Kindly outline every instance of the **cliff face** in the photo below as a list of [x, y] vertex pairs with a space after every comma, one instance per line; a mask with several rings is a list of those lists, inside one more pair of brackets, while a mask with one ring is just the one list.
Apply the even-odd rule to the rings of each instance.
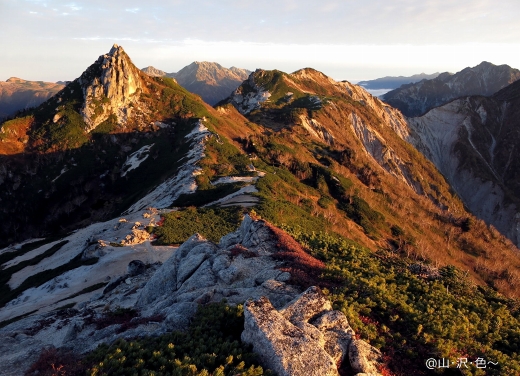
[[520, 78], [520, 71], [505, 65], [496, 66], [487, 62], [483, 62], [475, 67], [465, 69], [455, 74], [448, 73], [446, 72], [431, 80], [425, 80], [412, 84], [406, 85], [385, 94], [383, 98], [385, 102], [398, 109], [405, 115], [410, 117], [422, 115], [431, 109], [444, 104], [458, 97], [470, 95], [481, 95], [488, 96], [507, 86]]
[[138, 101], [143, 88], [142, 78], [140, 70], [135, 67], [128, 56], [120, 46], [114, 45], [108, 54], [102, 56], [97, 60], [95, 64], [82, 74], [78, 81], [83, 91], [84, 102], [80, 112], [84, 121], [87, 125], [87, 132], [91, 131], [104, 121], [112, 114], [116, 114], [119, 124], [125, 124], [132, 112], [132, 108]]
[[493, 225], [513, 241], [516, 245], [520, 245], [520, 182], [519, 178], [520, 164], [515, 156], [520, 146], [520, 137], [518, 132], [520, 104], [519, 98], [520, 82], [515, 82], [492, 97], [469, 97], [458, 99], [446, 105], [433, 109], [421, 117], [409, 119], [411, 135], [408, 139], [436, 165], [473, 213]]

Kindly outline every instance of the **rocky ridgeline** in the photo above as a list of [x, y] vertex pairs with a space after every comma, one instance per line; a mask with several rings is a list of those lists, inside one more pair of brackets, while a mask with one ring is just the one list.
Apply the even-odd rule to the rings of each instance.
[[276, 310], [268, 299], [264, 297], [254, 301], [248, 301], [245, 307], [245, 328], [242, 334], [243, 342], [253, 345], [254, 352], [258, 354], [264, 366], [274, 371], [280, 376], [305, 376], [309, 375], [332, 376], [339, 375], [338, 367], [345, 366], [343, 363], [348, 360], [353, 371], [357, 376], [366, 375], [380, 375], [378, 368], [382, 363], [382, 355], [378, 350], [362, 340], [355, 338], [355, 334], [343, 313], [332, 309], [332, 305], [323, 294], [319, 288], [312, 286], [280, 310]]
[[152, 66], [149, 66], [141, 69], [143, 72], [152, 77], [162, 77], [167, 75], [167, 73]]
[[83, 119], [87, 125], [87, 131], [91, 131], [104, 121], [113, 113], [117, 116], [119, 124], [125, 124], [131, 113], [133, 104], [137, 102], [139, 98], [139, 94], [143, 87], [139, 69], [135, 67], [128, 56], [120, 46], [114, 44], [109, 53], [99, 57], [95, 64], [88, 69], [78, 80], [83, 90], [84, 102], [81, 112]]
[[[245, 115], [256, 109], [260, 108], [262, 102], [268, 100], [271, 95], [268, 91], [256, 84], [255, 79], [255, 75], [251, 74], [247, 80], [233, 92], [227, 100], [242, 114]], [[260, 69], [254, 72], [257, 73], [262, 71]]]
[[519, 79], [520, 79], [520, 71], [505, 65], [496, 66], [487, 62], [483, 62], [475, 67], [468, 67], [459, 72], [453, 74], [445, 72], [433, 79], [425, 80], [400, 87], [387, 93], [383, 96], [384, 101], [403, 112], [406, 116], [413, 117], [422, 115], [433, 108], [445, 104], [458, 97], [470, 95], [480, 95], [489, 96]]
[[[395, 134], [404, 139], [408, 138], [410, 131], [406, 119], [400, 112], [370, 94], [360, 86], [352, 84], [346, 81], [338, 82], [320, 72], [310, 68], [305, 68], [290, 74], [282, 73], [279, 85], [295, 91], [299, 90], [307, 94], [311, 109], [316, 111], [311, 115], [307, 112], [298, 113], [299, 124], [307, 131], [310, 136], [337, 148], [342, 144], [348, 144], [355, 136], [362, 144], [364, 153], [371, 156], [379, 166], [414, 190], [418, 194], [423, 195], [426, 187], [415, 177], [410, 167], [411, 163], [410, 158], [397, 149], [402, 149], [402, 143], [396, 141]], [[258, 69], [223, 102], [231, 103], [242, 115], [249, 116], [257, 110], [272, 123], [275, 113], [269, 113], [269, 106], [280, 106], [272, 103], [272, 98], [277, 96], [276, 85], [272, 85], [276, 91], [272, 92], [258, 84], [273, 72]], [[291, 104], [294, 100], [292, 92], [287, 92], [282, 102], [285, 102], [285, 111], [289, 112]], [[330, 98], [347, 98], [350, 103], [354, 102], [358, 105], [354, 107]], [[250, 117], [252, 121], [262, 122], [262, 119]], [[328, 99], [322, 101], [325, 92]], [[345, 133], [345, 128], [353, 132]], [[390, 129], [394, 132], [387, 132], [385, 128]]]
[[284, 262], [273, 259], [273, 255], [277, 253], [277, 242], [272, 232], [263, 221], [255, 221], [246, 215], [239, 229], [235, 232], [224, 236], [218, 245], [206, 240], [197, 234], [193, 236], [180, 246], [171, 258], [167, 260], [142, 289], [135, 303], [146, 315], [163, 314], [170, 329], [180, 328], [179, 323], [184, 322], [196, 310], [197, 304], [205, 304], [211, 302], [219, 302], [224, 299], [233, 304], [239, 304], [251, 298], [256, 299], [266, 295], [276, 307], [281, 307], [293, 299], [299, 292], [297, 288], [288, 284], [291, 274], [279, 270]]
[[[170, 331], [186, 329], [199, 305], [225, 300], [230, 304], [242, 304], [247, 301], [245, 312], [246, 322], [242, 340], [253, 345], [266, 366], [283, 375], [338, 375], [337, 367], [349, 353], [352, 368], [358, 372], [376, 372], [375, 366], [366, 365], [381, 355], [376, 350], [356, 339], [343, 314], [332, 310], [331, 305], [317, 288], [313, 287], [300, 295], [300, 288], [290, 284], [292, 276], [286, 269], [288, 261], [279, 259], [275, 254], [288, 251], [280, 248], [279, 232], [260, 220], [254, 220], [246, 215], [239, 229], [223, 237], [217, 245], [195, 234], [184, 243], [162, 264], [147, 265], [137, 260], [130, 262], [126, 274], [113, 277], [104, 290], [71, 308], [26, 317], [0, 329], [0, 359], [3, 375], [19, 375], [37, 359], [42, 349], [49, 347], [64, 347], [80, 354], [93, 350], [101, 343], [111, 343], [118, 338], [161, 335]], [[113, 322], [113, 313], [124, 309], [135, 313], [124, 322]]]
[[174, 79], [182, 86], [189, 91], [198, 95], [208, 104], [213, 105], [228, 97], [230, 93], [236, 89], [243, 81], [247, 79], [251, 71], [236, 67], [226, 68], [215, 62], [198, 62], [196, 61], [183, 68], [179, 71], [175, 73], [168, 73], [150, 66], [142, 69], [143, 72], [152, 77], [161, 77], [165, 76]]

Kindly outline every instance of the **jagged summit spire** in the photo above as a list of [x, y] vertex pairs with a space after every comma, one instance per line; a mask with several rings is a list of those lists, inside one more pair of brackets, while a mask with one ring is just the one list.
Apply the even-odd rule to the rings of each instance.
[[139, 93], [143, 87], [141, 75], [140, 71], [132, 62], [121, 46], [114, 44], [108, 54], [101, 55], [96, 62], [83, 73], [79, 80], [83, 90], [84, 102], [81, 112], [83, 119], [87, 125], [87, 131], [91, 131], [98, 125], [104, 121], [112, 114], [116, 115], [120, 124], [126, 123], [131, 111], [131, 104], [135, 102], [138, 98]]
[[123, 50], [123, 48], [117, 44], [114, 43], [110, 51], [109, 50], [109, 55], [113, 55], [119, 48], [122, 52]]

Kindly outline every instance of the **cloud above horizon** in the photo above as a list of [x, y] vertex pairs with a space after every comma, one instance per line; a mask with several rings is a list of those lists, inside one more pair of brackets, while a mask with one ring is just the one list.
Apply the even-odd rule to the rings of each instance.
[[[456, 53], [459, 45], [467, 49], [491, 48], [487, 55], [482, 50], [483, 60], [493, 61], [500, 48], [517, 48], [520, 40], [520, 29], [516, 26], [520, 15], [520, 3], [516, 0], [503, 0], [498, 7], [492, 0], [409, 0], [325, 1], [319, 4], [308, 0], [284, 0], [259, 2], [250, 0], [196, 1], [175, 0], [142, 2], [134, 0], [114, 1], [2, 0], [0, 6], [3, 21], [0, 30], [0, 46], [4, 52], [0, 58], [0, 75], [9, 75], [8, 69], [29, 69], [29, 63], [23, 59], [38, 59], [43, 72], [48, 75], [55, 61], [71, 55], [72, 64], [89, 61], [105, 51], [110, 43], [127, 43], [139, 58], [149, 55], [149, 66], [163, 57], [172, 58], [172, 51], [178, 54], [172, 66], [190, 63], [182, 60], [192, 56], [195, 48], [206, 48], [225, 57], [241, 57], [241, 61], [284, 63], [298, 58], [305, 67], [318, 59], [311, 48], [320, 50], [320, 59], [329, 61], [329, 65], [348, 65], [357, 59], [359, 66], [368, 63], [364, 57], [352, 54], [367, 51], [370, 58], [374, 58], [374, 50], [379, 48], [381, 52], [374, 62], [367, 64], [382, 66], [382, 60], [389, 59], [390, 66], [399, 65], [406, 67], [413, 60], [414, 67], [429, 66], [432, 56], [415, 56], [429, 46], [435, 51], [443, 45], [449, 53]], [[334, 45], [339, 49], [352, 48], [350, 54], [334, 52]], [[403, 56], [388, 56], [384, 56], [392, 48]], [[514, 65], [514, 61], [497, 61]], [[242, 56], [238, 54], [240, 48], [244, 49]], [[502, 52], [503, 59], [510, 56]], [[200, 56], [208, 56], [202, 50]]]

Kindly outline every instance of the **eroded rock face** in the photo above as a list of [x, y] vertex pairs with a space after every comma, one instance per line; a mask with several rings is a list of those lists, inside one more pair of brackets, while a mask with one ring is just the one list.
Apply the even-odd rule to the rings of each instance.
[[142, 82], [139, 69], [135, 67], [128, 56], [121, 47], [115, 44], [107, 55], [100, 56], [97, 62], [100, 72], [92, 72], [88, 70], [79, 78], [79, 82], [83, 90], [84, 104], [81, 110], [81, 114], [87, 126], [86, 131], [90, 132], [111, 115], [116, 115], [119, 124], [124, 124], [131, 114], [132, 104], [136, 102], [142, 89]]
[[250, 88], [249, 92], [244, 90], [243, 85], [238, 88], [231, 94], [230, 101], [237, 109], [241, 114], [247, 114], [256, 109], [260, 108], [262, 102], [265, 102], [271, 95], [268, 91], [261, 87], [256, 84], [254, 78], [254, 74], [251, 74], [248, 79], [247, 82]]
[[518, 247], [520, 246], [520, 208], [518, 202], [520, 195], [520, 161], [514, 156], [520, 142], [519, 128], [520, 99], [516, 93], [520, 88], [520, 81], [516, 81], [495, 95], [487, 98], [481, 96], [463, 97], [431, 110], [422, 116], [408, 119], [410, 136], [404, 139], [411, 143], [431, 161], [447, 179], [453, 189], [472, 213], [497, 229]]
[[[61, 311], [30, 316], [0, 329], [0, 353], [1, 375], [21, 375], [37, 358], [42, 349], [49, 346], [66, 347], [75, 352], [82, 353], [93, 350], [101, 343], [110, 343], [119, 338], [129, 338], [139, 336], [157, 336], [175, 330], [185, 330], [199, 305], [226, 300], [232, 304], [241, 304], [250, 298], [255, 299], [265, 296], [272, 302], [271, 307], [281, 308], [298, 296], [300, 289], [287, 283], [292, 275], [279, 269], [283, 263], [271, 257], [278, 250], [276, 237], [264, 221], [254, 221], [247, 215], [238, 230], [223, 237], [219, 244], [215, 244], [196, 234], [179, 247], [172, 256], [161, 265], [157, 263], [148, 265], [134, 259], [129, 263], [125, 274], [113, 278], [105, 288], [94, 293], [91, 298], [78, 304], [63, 317]], [[120, 332], [120, 324], [110, 325], [101, 329], [96, 329], [95, 321], [118, 307], [136, 311], [136, 325]], [[123, 220], [114, 225], [122, 231], [131, 227], [139, 227], [141, 223]], [[296, 327], [295, 332], [302, 333], [302, 329]], [[314, 328], [314, 334], [318, 335], [320, 331]], [[326, 342], [326, 337], [320, 338], [320, 342]], [[117, 252], [118, 248], [110, 252]]]
[[364, 341], [360, 340], [353, 339], [350, 344], [348, 353], [351, 366], [354, 371], [359, 373], [372, 374], [378, 374], [378, 371], [376, 365], [380, 363], [381, 359], [381, 352]]
[[[211, 302], [219, 302], [224, 299], [233, 304], [242, 303], [250, 298], [258, 299], [262, 296], [268, 296], [274, 306], [281, 308], [300, 293], [297, 288], [286, 283], [290, 275], [277, 269], [283, 264], [270, 256], [276, 251], [276, 243], [270, 230], [263, 221], [255, 221], [246, 215], [239, 229], [223, 237], [218, 245], [210, 242], [196, 234], [183, 243], [171, 258], [167, 260], [142, 289], [136, 304], [148, 314], [162, 314], [169, 317], [171, 308], [177, 303], [190, 302], [205, 304]], [[172, 316], [172, 326], [176, 327], [174, 318]]]
[[275, 309], [267, 298], [263, 297], [257, 300], [247, 302], [244, 309], [245, 323], [242, 335], [242, 341], [251, 345], [265, 366], [281, 376], [339, 375], [337, 367], [341, 365], [343, 361], [349, 361], [353, 370], [359, 374], [380, 375], [378, 368], [382, 363], [381, 352], [362, 340], [355, 339], [355, 334], [342, 312], [332, 310], [331, 304], [318, 287], [313, 286], [290, 302], [279, 311]]
[[273, 307], [267, 298], [263, 297], [256, 301], [248, 302], [245, 312], [245, 329], [242, 335], [242, 341], [254, 345], [254, 350], [266, 366], [281, 376], [296, 375], [327, 375], [334, 376], [338, 374], [334, 361], [319, 343], [323, 341], [319, 334], [313, 336], [310, 332], [310, 328], [302, 329], [293, 324], [277, 311]]

